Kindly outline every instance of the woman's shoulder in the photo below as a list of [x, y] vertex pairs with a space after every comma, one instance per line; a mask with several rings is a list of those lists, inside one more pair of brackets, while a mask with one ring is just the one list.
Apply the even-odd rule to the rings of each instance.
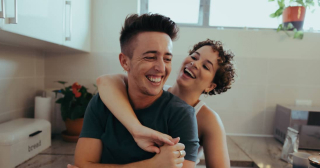
[[199, 111], [198, 115], [201, 117], [207, 118], [208, 117], [212, 119], [219, 120], [220, 120], [220, 118], [219, 114], [208, 106], [209, 105], [204, 104]]
[[206, 105], [202, 105], [204, 106], [202, 107], [197, 115], [198, 125], [201, 130], [204, 130], [201, 132], [214, 131], [212, 130], [219, 131], [223, 131], [224, 133], [224, 127], [221, 119], [218, 113]]

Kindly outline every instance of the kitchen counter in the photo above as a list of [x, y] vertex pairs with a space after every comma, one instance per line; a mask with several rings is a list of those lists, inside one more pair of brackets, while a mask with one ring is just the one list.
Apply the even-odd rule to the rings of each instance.
[[[276, 140], [275, 138], [271, 137], [254, 137], [234, 136], [230, 136], [234, 143], [238, 145], [255, 163], [256, 164], [261, 168], [292, 168], [292, 165], [280, 159], [283, 144]], [[299, 150], [299, 152], [304, 152], [309, 153], [313, 155], [319, 155], [320, 151], [312, 150]]]
[[[232, 167], [254, 167], [257, 165], [261, 168], [292, 168], [291, 165], [281, 160], [280, 159], [281, 152], [282, 148], [282, 144], [273, 138], [257, 137], [248, 137], [232, 136], [228, 136], [227, 139], [228, 149]], [[53, 138], [52, 143], [50, 147], [39, 154], [18, 166], [16, 167], [19, 168], [66, 168], [67, 163], [73, 163], [74, 159], [74, 154], [76, 143], [70, 143], [62, 141], [61, 137], [62, 136], [58, 135]], [[310, 151], [300, 150], [315, 155], [319, 153], [319, 151]], [[204, 157], [200, 161], [200, 165], [205, 165]]]

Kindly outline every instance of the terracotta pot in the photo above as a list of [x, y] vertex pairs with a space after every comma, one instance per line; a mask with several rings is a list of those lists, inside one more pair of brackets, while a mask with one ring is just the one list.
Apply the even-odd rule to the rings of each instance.
[[83, 122], [84, 118], [80, 118], [78, 119], [72, 120], [68, 118], [65, 122], [67, 130], [66, 134], [67, 133], [69, 135], [75, 136], [79, 136], [81, 132], [83, 124]]
[[290, 23], [292, 23], [295, 29], [300, 30], [304, 27], [303, 26], [305, 15], [305, 11], [306, 11], [305, 7], [301, 6], [292, 6], [285, 8], [282, 15], [283, 17], [283, 22], [284, 26], [286, 26]]

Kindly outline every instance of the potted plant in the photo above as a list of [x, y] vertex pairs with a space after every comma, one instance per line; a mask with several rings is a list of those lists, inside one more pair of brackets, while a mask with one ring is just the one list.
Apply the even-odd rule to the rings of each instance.
[[[295, 31], [294, 32], [293, 38], [300, 39], [304, 38], [303, 37], [303, 33], [302, 29], [305, 16], [306, 8], [310, 9], [315, 5], [315, 1], [318, 1], [316, 2], [320, 7], [320, 0], [290, 0], [289, 2], [289, 6], [286, 6], [285, 1], [286, 0], [277, 0], [279, 7], [275, 12], [270, 15], [270, 17], [274, 18], [282, 16], [283, 23], [282, 23], [278, 26], [277, 31], [278, 32], [282, 30], [290, 37], [290, 34], [286, 31], [291, 30]], [[276, 0], [274, 0], [269, 0], [269, 2], [272, 2]], [[294, 6], [290, 5], [294, 3]]]
[[[54, 91], [56, 94], [59, 93], [63, 94], [64, 96], [56, 101], [56, 103], [61, 104], [61, 109], [60, 107], [62, 119], [65, 121], [66, 128], [67, 130], [62, 132], [62, 136], [64, 140], [69, 141], [76, 141], [80, 135], [83, 123], [84, 115], [89, 102], [94, 95], [97, 90], [96, 88], [95, 92], [93, 94], [88, 92], [86, 87], [79, 85], [76, 81], [73, 85], [65, 87], [67, 86], [64, 85], [68, 82], [62, 81], [56, 81], [64, 86], [64, 88]], [[94, 85], [97, 89], [96, 85], [95, 84]]]

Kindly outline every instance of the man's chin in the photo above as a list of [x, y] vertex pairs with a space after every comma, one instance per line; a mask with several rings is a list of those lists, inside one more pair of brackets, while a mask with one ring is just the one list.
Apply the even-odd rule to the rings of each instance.
[[147, 89], [146, 94], [150, 96], [156, 96], [160, 94], [162, 90], [162, 88], [163, 86], [160, 87], [159, 85], [159, 88], [155, 89], [150, 89], [152, 88]]

